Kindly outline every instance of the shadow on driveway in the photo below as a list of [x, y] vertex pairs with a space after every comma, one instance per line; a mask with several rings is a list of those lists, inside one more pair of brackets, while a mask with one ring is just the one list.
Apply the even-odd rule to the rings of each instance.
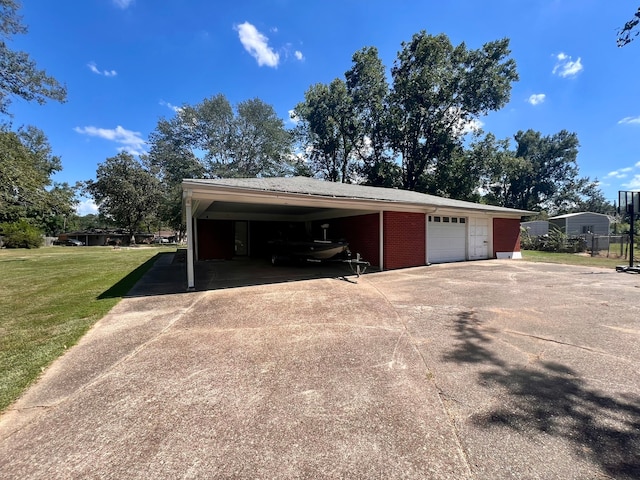
[[504, 390], [506, 401], [498, 407], [472, 416], [471, 420], [474, 425], [487, 429], [506, 428], [525, 435], [534, 432], [558, 438], [574, 446], [577, 455], [586, 457], [615, 478], [640, 478], [640, 397], [620, 394], [617, 399], [587, 386], [574, 370], [560, 363], [539, 361], [534, 368], [508, 364], [501, 360], [490, 331], [484, 331], [472, 311], [459, 312], [453, 327], [456, 343], [453, 350], [443, 355], [443, 361], [461, 364], [480, 364], [490, 368], [478, 373], [477, 384], [484, 386], [490, 385]]
[[[358, 281], [348, 264], [338, 262], [318, 264], [313, 263], [273, 265], [266, 259], [237, 258], [233, 260], [223, 261], [195, 261], [195, 291], [207, 291], [250, 286], [265, 285], [326, 278], [333, 278], [353, 283]], [[186, 270], [186, 251], [180, 248], [176, 253], [160, 254], [147, 262], [101, 295], [100, 299], [109, 296], [123, 296], [122, 287], [128, 283], [130, 289], [125, 297], [135, 297], [187, 293]], [[140, 278], [140, 271], [146, 271], [144, 278], [131, 288], [130, 278]]]

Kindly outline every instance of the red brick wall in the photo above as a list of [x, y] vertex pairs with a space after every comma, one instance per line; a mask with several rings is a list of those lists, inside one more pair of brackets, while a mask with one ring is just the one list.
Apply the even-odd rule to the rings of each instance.
[[384, 212], [384, 269], [394, 269], [425, 265], [425, 250], [426, 246], [425, 237], [425, 215], [420, 213]]
[[360, 253], [363, 259], [371, 263], [372, 266], [379, 266], [379, 213], [340, 218], [334, 219], [328, 222], [320, 222], [330, 224], [328, 234], [331, 239], [346, 239], [349, 243], [349, 248], [353, 255]]
[[234, 226], [232, 221], [224, 220], [213, 220], [199, 219], [197, 224], [198, 248], [198, 260], [223, 259], [232, 259], [234, 252]]
[[496, 252], [520, 252], [520, 220], [516, 219], [494, 218], [493, 223], [493, 245], [494, 249], [493, 256], [495, 257]]

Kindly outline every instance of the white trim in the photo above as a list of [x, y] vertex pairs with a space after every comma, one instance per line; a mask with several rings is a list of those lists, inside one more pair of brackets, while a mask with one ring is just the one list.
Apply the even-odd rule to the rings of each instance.
[[379, 212], [379, 265], [380, 271], [384, 271], [384, 213], [381, 209]]
[[521, 252], [496, 252], [496, 258], [499, 259], [522, 259], [522, 255]]
[[191, 192], [188, 192], [185, 201], [187, 232], [187, 289], [191, 290], [195, 289], [194, 274], [194, 232], [193, 223], [194, 219], [192, 215], [192, 203]]
[[194, 255], [195, 261], [199, 261], [199, 250], [198, 229], [198, 225], [197, 218], [194, 218], [193, 224], [194, 242]]
[[[259, 191], [217, 185], [213, 186], [185, 180], [182, 188], [189, 188], [195, 198], [201, 199], [203, 204], [216, 200], [234, 203], [254, 203], [276, 205], [285, 205], [358, 210], [370, 210], [379, 211], [383, 203], [385, 210], [401, 212], [414, 212], [423, 213], [428, 212], [454, 216], [478, 215], [482, 214], [502, 218], [520, 218], [528, 212], [520, 211], [509, 211], [483, 210], [482, 206], [478, 204], [478, 208], [453, 207], [449, 206], [444, 207], [432, 205], [380, 200], [323, 196], [287, 192]], [[209, 207], [198, 208], [197, 215], [201, 215]]]
[[429, 265], [428, 244], [428, 225], [429, 223], [428, 218], [430, 214], [426, 213], [424, 217], [425, 229], [425, 265]]

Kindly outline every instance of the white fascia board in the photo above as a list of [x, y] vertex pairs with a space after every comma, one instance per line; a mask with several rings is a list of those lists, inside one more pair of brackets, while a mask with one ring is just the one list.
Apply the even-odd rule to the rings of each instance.
[[393, 211], [400, 211], [424, 213], [435, 208], [427, 205], [414, 205], [400, 203], [338, 197], [330, 197], [292, 193], [276, 192], [240, 191], [238, 189], [227, 189], [219, 187], [213, 192], [209, 190], [196, 187], [192, 189], [194, 198], [211, 201], [221, 201], [235, 203], [286, 205], [319, 208], [326, 208], [380, 211], [382, 206], [384, 210]]

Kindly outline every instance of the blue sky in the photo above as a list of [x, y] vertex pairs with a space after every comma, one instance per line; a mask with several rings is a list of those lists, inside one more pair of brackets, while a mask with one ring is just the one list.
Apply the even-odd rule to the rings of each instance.
[[[365, 46], [376, 46], [385, 65], [390, 69], [402, 44], [422, 29], [432, 34], [446, 33], [455, 45], [463, 41], [471, 48], [479, 48], [486, 42], [506, 37], [511, 39], [512, 58], [517, 62], [520, 81], [514, 84], [508, 106], [481, 119], [483, 129], [503, 139], [529, 127], [550, 135], [564, 129], [577, 133], [581, 144], [578, 160], [581, 174], [600, 179], [605, 196], [613, 202], [619, 189], [640, 189], [640, 89], [637, 85], [640, 71], [640, 39], [623, 48], [616, 47], [616, 32], [634, 13], [639, 4], [627, 1], [573, 0], [491, 0], [479, 1], [375, 0], [271, 1], [149, 0], [89, 0], [77, 1], [24, 0], [21, 12], [29, 34], [15, 37], [10, 47], [27, 51], [39, 66], [68, 86], [68, 103], [39, 106], [16, 99], [11, 107], [14, 126], [32, 124], [44, 130], [64, 167], [53, 179], [73, 183], [95, 177], [97, 165], [122, 150], [145, 152], [145, 141], [161, 117], [173, 117], [176, 108], [222, 92], [233, 104], [256, 97], [272, 105], [287, 123], [289, 111], [304, 98], [304, 93], [313, 83], [326, 83], [345, 74], [354, 52]], [[83, 204], [81, 213], [90, 212], [90, 204]]]

